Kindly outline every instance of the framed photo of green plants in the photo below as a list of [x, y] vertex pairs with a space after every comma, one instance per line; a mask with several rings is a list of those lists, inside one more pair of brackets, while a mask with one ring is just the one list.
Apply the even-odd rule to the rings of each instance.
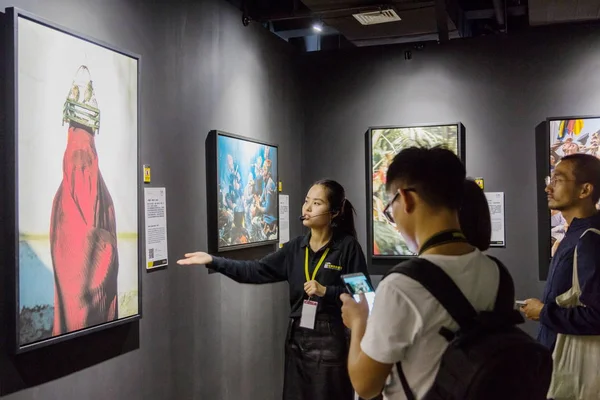
[[385, 186], [387, 170], [395, 155], [403, 149], [414, 146], [427, 147], [443, 146], [453, 151], [464, 161], [464, 141], [465, 129], [461, 122], [444, 124], [428, 124], [400, 126], [370, 127], [366, 134], [367, 214], [368, 236], [368, 259], [373, 260], [389, 260], [395, 263], [400, 259], [415, 256], [409, 249], [405, 242], [395, 228], [385, 217], [383, 212], [388, 202]]

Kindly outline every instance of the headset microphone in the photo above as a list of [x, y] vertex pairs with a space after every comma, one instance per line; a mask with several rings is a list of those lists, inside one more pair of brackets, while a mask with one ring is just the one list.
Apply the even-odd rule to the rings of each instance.
[[317, 217], [323, 215], [331, 213], [331, 211], [327, 211], [329, 212], [326, 212], [318, 214], [311, 216], [301, 216], [300, 215], [299, 220], [307, 220], [311, 218]]

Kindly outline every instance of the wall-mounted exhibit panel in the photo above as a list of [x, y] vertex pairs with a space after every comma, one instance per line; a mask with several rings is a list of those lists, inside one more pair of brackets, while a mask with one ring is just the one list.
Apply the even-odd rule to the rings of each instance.
[[248, 138], [216, 130], [209, 132], [206, 143], [208, 227], [209, 252], [221, 252], [277, 243], [279, 239], [278, 166], [278, 146]]
[[[540, 129], [537, 134], [544, 137], [537, 137], [537, 146], [543, 147], [543, 156], [537, 161], [543, 165], [538, 165], [539, 205], [539, 220], [540, 272], [540, 279], [545, 281], [548, 270], [548, 261], [552, 257], [565, 234], [568, 226], [560, 211], [556, 210], [550, 210], [548, 206], [547, 195], [544, 190], [553, 176], [554, 169], [564, 156], [580, 153], [587, 154], [600, 158], [600, 116], [570, 116], [566, 117], [552, 117], [547, 119], [545, 123], [545, 129]], [[600, 211], [600, 202], [596, 206]]]
[[371, 127], [366, 133], [366, 152], [367, 222], [368, 246], [367, 255], [371, 262], [379, 262], [392, 265], [401, 259], [416, 256], [410, 250], [394, 226], [385, 216], [384, 212], [390, 200], [385, 188], [387, 170], [395, 155], [402, 150], [412, 146], [427, 147], [442, 146], [448, 148], [460, 157], [465, 162], [465, 127], [460, 123], [449, 123], [447, 124], [428, 124], [404, 126]]
[[6, 256], [7, 268], [14, 268], [14, 293], [15, 351], [19, 352], [141, 318], [140, 243], [138, 236], [140, 228], [139, 204], [141, 184], [139, 164], [140, 137], [139, 120], [139, 92], [140, 56], [110, 46], [12, 7], [7, 11], [8, 67], [8, 132], [6, 156], [7, 169], [15, 172], [7, 178], [16, 195], [6, 200], [7, 235], [10, 241]]

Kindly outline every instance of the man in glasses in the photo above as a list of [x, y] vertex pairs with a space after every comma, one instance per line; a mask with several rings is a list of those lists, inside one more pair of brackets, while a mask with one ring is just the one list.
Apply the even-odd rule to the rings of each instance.
[[[466, 169], [460, 159], [452, 151], [437, 147], [430, 149], [413, 147], [404, 150], [396, 155], [387, 172], [386, 188], [391, 200], [383, 213], [397, 229], [413, 252], [436, 265], [452, 278], [461, 291], [477, 310], [491, 310], [494, 306], [499, 283], [499, 271], [495, 263], [466, 240], [459, 223], [459, 210], [463, 207], [471, 207], [475, 204], [465, 191]], [[411, 398], [403, 387], [403, 377], [414, 398], [422, 398], [433, 385], [442, 355], [449, 342], [439, 333], [441, 325], [457, 330], [458, 326], [449, 314], [423, 285], [402, 274], [389, 274], [378, 286], [372, 311], [369, 317], [366, 301], [357, 303], [348, 295], [342, 295], [344, 324], [351, 329], [351, 343], [348, 362], [349, 373], [355, 390], [364, 398], [372, 398], [382, 391], [385, 399], [401, 400]], [[484, 207], [485, 217], [489, 219], [489, 210]], [[402, 375], [396, 366], [402, 362]], [[490, 241], [488, 229], [486, 241]]]
[[[600, 335], [600, 235], [587, 231], [590, 228], [600, 229], [600, 215], [597, 210], [596, 205], [600, 198], [600, 160], [592, 155], [584, 154], [572, 154], [562, 158], [555, 168], [552, 176], [546, 178], [546, 190], [549, 209], [560, 212], [568, 227], [553, 256], [543, 296], [541, 300], [535, 298], [527, 299], [521, 309], [527, 318], [540, 322], [538, 340], [553, 351], [556, 341], [557, 333], [580, 335]], [[556, 297], [568, 291], [572, 285], [573, 264], [576, 245], [577, 247], [577, 271], [581, 290], [580, 301], [586, 305], [572, 308], [562, 308], [556, 302]]]

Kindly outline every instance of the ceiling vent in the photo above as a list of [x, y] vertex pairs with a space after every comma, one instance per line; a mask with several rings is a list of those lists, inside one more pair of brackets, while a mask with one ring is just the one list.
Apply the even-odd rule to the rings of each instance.
[[353, 14], [354, 18], [363, 25], [372, 25], [386, 23], [391, 22], [400, 21], [401, 19], [395, 11], [394, 9], [387, 9], [385, 10]]

